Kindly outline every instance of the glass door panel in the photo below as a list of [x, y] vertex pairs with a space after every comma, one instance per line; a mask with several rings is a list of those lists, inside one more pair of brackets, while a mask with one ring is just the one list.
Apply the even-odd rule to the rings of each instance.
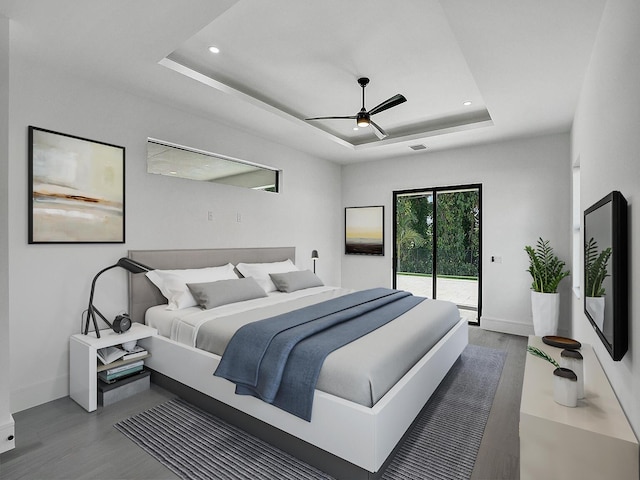
[[433, 192], [425, 191], [414, 194], [398, 195], [396, 202], [396, 288], [409, 291], [416, 295], [434, 298], [432, 277], [433, 269]]
[[435, 294], [434, 298], [450, 301], [458, 305], [463, 315], [471, 317], [473, 322], [477, 320], [479, 290], [478, 285], [480, 270], [480, 226], [479, 189], [465, 190], [438, 191], [436, 195], [436, 241]]
[[481, 192], [479, 184], [467, 187], [438, 188], [400, 192], [394, 192], [394, 234], [395, 240], [394, 287], [418, 295], [450, 301], [458, 305], [462, 315], [468, 318], [470, 322], [479, 323], [481, 298], [481, 248], [480, 219]]

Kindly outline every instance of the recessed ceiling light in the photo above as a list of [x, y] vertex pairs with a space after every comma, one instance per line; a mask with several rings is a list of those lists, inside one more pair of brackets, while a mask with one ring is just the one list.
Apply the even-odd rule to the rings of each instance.
[[473, 103], [470, 101], [466, 101], [462, 103], [464, 104], [462, 105], [467, 106], [469, 106]]
[[355, 131], [358, 131], [359, 129], [359, 127], [355, 126], [357, 127], [353, 127], [354, 132]]
[[210, 52], [216, 54], [220, 52], [220, 49], [218, 47], [211, 45], [213, 46], [209, 46], [208, 49]]

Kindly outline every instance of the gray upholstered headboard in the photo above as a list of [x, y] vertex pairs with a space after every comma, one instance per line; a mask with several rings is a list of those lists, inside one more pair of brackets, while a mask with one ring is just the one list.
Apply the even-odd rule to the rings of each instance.
[[[263, 248], [238, 248], [216, 249], [176, 250], [130, 250], [128, 254], [130, 258], [155, 269], [176, 269], [209, 267], [224, 265], [228, 263], [236, 264], [241, 262], [248, 263], [260, 263], [280, 261], [291, 259], [295, 264], [295, 247], [267, 247]], [[144, 274], [129, 274], [129, 313], [132, 321], [143, 323], [146, 310], [152, 306], [162, 304], [167, 302], [160, 292], [148, 279]]]

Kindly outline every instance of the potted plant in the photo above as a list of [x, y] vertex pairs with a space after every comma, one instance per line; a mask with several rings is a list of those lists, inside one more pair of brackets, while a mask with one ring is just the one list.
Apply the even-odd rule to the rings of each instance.
[[596, 240], [592, 236], [585, 247], [585, 308], [601, 331], [603, 329], [605, 300], [605, 290], [603, 286], [604, 279], [609, 276], [607, 270], [608, 262], [612, 252], [611, 246], [599, 252]]
[[561, 280], [570, 274], [570, 270], [564, 270], [565, 262], [560, 260], [554, 253], [553, 248], [549, 245], [549, 241], [539, 238], [535, 249], [526, 245], [525, 250], [529, 256], [530, 264], [528, 271], [533, 278], [531, 295], [534, 332], [537, 336], [555, 335], [557, 331], [559, 312], [559, 295], [556, 291]]

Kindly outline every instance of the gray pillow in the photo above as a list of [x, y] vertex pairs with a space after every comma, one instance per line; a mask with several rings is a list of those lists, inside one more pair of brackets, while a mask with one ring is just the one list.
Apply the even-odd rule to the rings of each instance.
[[249, 278], [222, 280], [204, 283], [188, 283], [187, 286], [199, 306], [205, 309], [209, 309], [228, 304], [267, 296], [266, 292], [262, 289], [254, 279], [249, 277]]
[[283, 273], [273, 273], [269, 274], [273, 282], [279, 291], [289, 293], [299, 290], [324, 285], [322, 281], [314, 273], [309, 270], [302, 270], [300, 271], [294, 271]]

